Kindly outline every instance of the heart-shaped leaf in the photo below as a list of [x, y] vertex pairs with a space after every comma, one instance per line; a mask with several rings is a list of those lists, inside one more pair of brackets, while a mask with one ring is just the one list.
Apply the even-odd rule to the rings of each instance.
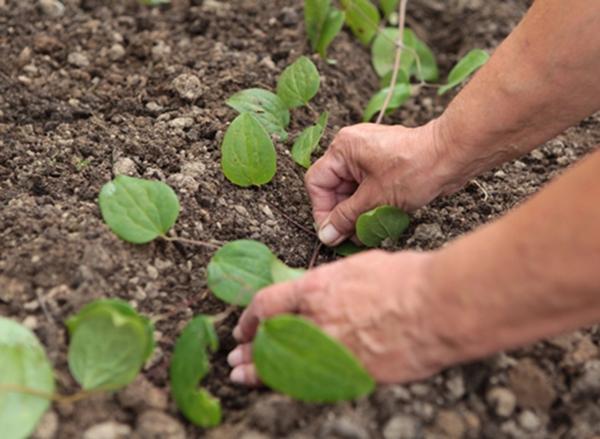
[[114, 299], [93, 302], [82, 309], [79, 313], [68, 320], [67, 325], [70, 336], [70, 343], [68, 355], [69, 366], [72, 374], [84, 389], [116, 390], [130, 383], [136, 376], [151, 353], [154, 346], [152, 325], [148, 319], [141, 316], [125, 302]]
[[284, 102], [276, 95], [270, 91], [258, 88], [251, 88], [239, 92], [230, 97], [226, 103], [240, 113], [248, 112], [253, 114], [265, 129], [269, 135], [274, 134], [281, 140], [287, 140], [287, 134], [285, 130], [288, 126], [290, 121], [290, 116], [289, 111]]
[[179, 214], [180, 208], [179, 202], [175, 193], [169, 186], [161, 182], [141, 179], [120, 175], [102, 187], [99, 197], [100, 209], [104, 220], [111, 230], [122, 239], [135, 244], [142, 244], [151, 241], [160, 236], [164, 236], [169, 229], [173, 226]]
[[354, 34], [363, 45], [368, 45], [376, 34], [378, 30], [380, 19], [380, 15], [378, 10], [370, 0], [341, 0], [342, 6], [346, 14], [346, 22]]
[[304, 19], [306, 32], [313, 50], [317, 50], [317, 46], [330, 10], [331, 4], [331, 0], [304, 0]]
[[[370, 100], [363, 114], [363, 122], [367, 122], [371, 120], [373, 116], [377, 114], [381, 110], [389, 92], [389, 87], [386, 87], [375, 94]], [[411, 92], [410, 85], [403, 83], [399, 83], [394, 88], [393, 93], [386, 110], [386, 114], [398, 108], [411, 97]]]
[[0, 317], [0, 436], [12, 439], [19, 439], [28, 437], [34, 430], [38, 422], [51, 403], [47, 398], [14, 391], [15, 388], [23, 388], [49, 395], [54, 394], [54, 380], [52, 368], [42, 346], [34, 334], [28, 329], [14, 321]]
[[277, 88], [277, 94], [289, 109], [305, 105], [315, 96], [319, 89], [320, 83], [320, 77], [317, 68], [309, 58], [302, 56], [284, 70], [278, 79]]
[[474, 49], [469, 52], [453, 67], [448, 76], [447, 84], [438, 89], [438, 95], [442, 95], [451, 89], [459, 85], [478, 69], [484, 65], [489, 58], [489, 53], [479, 49]]
[[263, 321], [260, 325], [253, 343], [252, 357], [260, 379], [268, 386], [301, 401], [312, 402], [333, 402], [353, 399], [369, 394], [374, 388], [374, 381], [354, 356], [342, 345], [324, 333], [315, 325], [304, 318], [288, 315], [281, 315]]
[[320, 140], [326, 127], [329, 113], [325, 112], [320, 117], [318, 123], [315, 125], [305, 128], [295, 141], [292, 150], [292, 156], [295, 162], [308, 169], [311, 164], [311, 154], [318, 148]]
[[271, 270], [272, 262], [276, 259], [272, 252], [264, 244], [250, 240], [237, 240], [226, 244], [213, 255], [207, 269], [208, 281], [208, 286], [218, 298], [228, 303], [244, 306], [248, 305], [256, 292], [273, 283]]
[[401, 210], [395, 207], [386, 205], [378, 207], [359, 216], [356, 223], [356, 233], [359, 240], [368, 247], [377, 247], [386, 239], [397, 240], [409, 224], [409, 216]]
[[316, 46], [315, 49], [323, 59], [326, 57], [328, 47], [341, 30], [345, 20], [345, 13], [335, 8], [331, 8], [328, 14]]
[[242, 113], [234, 120], [226, 131], [222, 145], [222, 152], [221, 163], [224, 174], [232, 183], [244, 187], [254, 185], [258, 186], [268, 183], [276, 173], [276, 152], [272, 140], [257, 119], [250, 113]]
[[213, 427], [219, 424], [221, 420], [221, 408], [219, 400], [210, 395], [207, 391], [198, 387], [199, 383], [208, 372], [210, 368], [207, 351], [214, 352], [218, 349], [218, 340], [212, 323], [208, 317], [200, 315], [189, 322], [183, 330], [176, 343], [171, 361], [170, 372], [171, 391], [178, 407], [189, 421], [201, 427]]
[[[395, 28], [385, 28], [376, 37], [371, 47], [371, 57], [373, 66], [378, 76], [383, 77], [390, 73], [393, 69], [396, 51], [396, 42], [398, 41], [399, 31]], [[402, 50], [401, 55], [400, 69], [408, 75], [415, 61], [414, 52], [415, 54], [416, 37], [410, 29], [405, 29], [403, 35], [403, 43], [406, 48]]]

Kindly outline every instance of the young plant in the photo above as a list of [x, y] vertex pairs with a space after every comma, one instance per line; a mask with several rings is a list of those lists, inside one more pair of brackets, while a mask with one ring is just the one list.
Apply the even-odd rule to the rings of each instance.
[[308, 105], [310, 100], [317, 94], [320, 86], [320, 77], [317, 69], [313, 62], [305, 56], [302, 56], [284, 70], [280, 76], [277, 83], [277, 95], [286, 105], [290, 109]]
[[0, 316], [0, 429], [2, 437], [17, 439], [29, 437], [34, 430], [41, 417], [48, 408], [50, 404], [49, 396], [54, 393], [55, 385], [52, 367], [46, 355], [43, 347], [34, 334], [27, 328], [12, 320]]
[[204, 428], [212, 427], [221, 424], [221, 408], [219, 400], [210, 395], [207, 391], [198, 387], [200, 382], [208, 372], [210, 367], [208, 357], [208, 352], [215, 352], [218, 348], [218, 339], [211, 319], [203, 315], [199, 315], [189, 322], [183, 330], [175, 345], [169, 372], [171, 387], [171, 392], [178, 407], [187, 419], [194, 424]]
[[356, 224], [356, 235], [361, 242], [368, 247], [379, 247], [384, 240], [389, 239], [395, 242], [400, 237], [409, 224], [409, 216], [401, 210], [392, 206], [384, 205], [362, 214], [358, 218]]
[[292, 149], [292, 157], [296, 163], [308, 169], [311, 164], [311, 155], [317, 148], [327, 125], [328, 117], [328, 113], [324, 111], [321, 115], [316, 125], [310, 126], [304, 129], [294, 142]]
[[322, 58], [326, 57], [328, 47], [340, 31], [345, 20], [345, 13], [339, 10], [331, 5], [331, 0], [305, 0], [304, 7], [305, 26], [312, 50], [317, 52]]
[[161, 182], [142, 179], [119, 175], [112, 181], [107, 183], [102, 187], [99, 197], [99, 205], [104, 220], [111, 230], [123, 240], [137, 244], [147, 243], [159, 237], [166, 237], [166, 233], [175, 223], [179, 214], [180, 208], [179, 202], [175, 193], [169, 186]]
[[103, 299], [89, 304], [66, 322], [70, 337], [68, 360], [71, 373], [84, 390], [114, 390], [123, 387], [133, 381], [154, 349], [153, 327], [148, 319], [140, 315], [127, 303], [118, 299]]
[[371, 393], [375, 386], [374, 381], [364, 368], [347, 348], [324, 333], [313, 323], [301, 317], [289, 315], [280, 315], [261, 322], [252, 346], [252, 357], [260, 379], [271, 388], [301, 401], [323, 403], [355, 399]]
[[486, 63], [489, 58], [489, 54], [481, 49], [474, 49], [467, 53], [453, 68], [450, 72], [447, 79], [447, 84], [438, 89], [438, 95], [442, 95], [451, 89], [459, 85], [464, 81], [472, 74]]
[[364, 45], [368, 45], [371, 41], [377, 32], [381, 17], [377, 8], [370, 0], [341, 0], [342, 6], [346, 14], [346, 23], [360, 42]]

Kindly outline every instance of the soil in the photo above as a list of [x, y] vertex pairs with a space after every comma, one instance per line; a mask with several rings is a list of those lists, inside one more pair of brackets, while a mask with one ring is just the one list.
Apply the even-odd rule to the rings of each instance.
[[[67, 337], [63, 321], [87, 302], [102, 297], [121, 297], [156, 321], [157, 350], [141, 376], [126, 389], [113, 395], [100, 395], [72, 405], [55, 404], [37, 429], [36, 438], [283, 438], [495, 438], [512, 437], [585, 438], [600, 434], [600, 365], [598, 328], [594, 327], [447, 371], [421, 383], [380, 387], [369, 399], [330, 406], [300, 404], [266, 390], [249, 390], [230, 384], [225, 357], [234, 344], [230, 334], [239, 312], [232, 313], [217, 328], [222, 342], [205, 385], [224, 405], [224, 425], [207, 432], [194, 427], [181, 417], [168, 397], [167, 369], [174, 339], [187, 321], [197, 313], [217, 314], [227, 309], [207, 291], [204, 272], [211, 252], [194, 246], [159, 241], [138, 247], [121, 241], [104, 226], [96, 202], [100, 187], [118, 172], [166, 181], [177, 190], [183, 209], [174, 231], [180, 236], [200, 240], [259, 239], [291, 266], [307, 266], [315, 247], [310, 208], [302, 185], [303, 171], [290, 159], [289, 144], [278, 143], [279, 169], [273, 182], [261, 189], [240, 189], [227, 182], [219, 168], [219, 145], [234, 114], [223, 102], [239, 89], [255, 86], [273, 88], [282, 69], [301, 54], [308, 54], [300, 1], [216, 0], [173, 0], [172, 4], [150, 9], [133, 1], [65, 0], [62, 14], [51, 15], [32, 0], [0, 0], [0, 314], [22, 322], [37, 333], [56, 369], [60, 390], [66, 394], [77, 390], [66, 363]], [[526, 198], [600, 142], [600, 116], [591, 117], [521, 159], [486, 174], [454, 196], [437, 201], [414, 214], [413, 224], [398, 248], [432, 249], [498, 216]], [[474, 46], [492, 50], [515, 25], [529, 6], [527, 1], [431, 0], [409, 3], [410, 25], [437, 52], [443, 75], [459, 57]], [[331, 64], [315, 59], [324, 81], [313, 108], [331, 113], [325, 145], [339, 128], [359, 121], [363, 109], [378, 83], [370, 67], [369, 52], [345, 31], [330, 48]], [[451, 97], [439, 98], [428, 89], [387, 120], [415, 127], [440, 114]], [[183, 73], [197, 75], [201, 84], [192, 100], [179, 96], [173, 81]], [[312, 114], [302, 109], [294, 111], [290, 138], [314, 120]], [[321, 249], [318, 264], [334, 257], [328, 250]]]

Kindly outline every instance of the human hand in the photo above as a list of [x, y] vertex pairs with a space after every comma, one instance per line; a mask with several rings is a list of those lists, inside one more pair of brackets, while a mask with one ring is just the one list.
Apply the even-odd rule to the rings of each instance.
[[431, 375], [452, 362], [454, 345], [448, 345], [449, 335], [438, 336], [432, 324], [435, 320], [430, 314], [435, 303], [428, 298], [427, 283], [427, 267], [432, 254], [412, 252], [392, 253], [374, 250], [321, 266], [308, 272], [298, 280], [274, 285], [259, 292], [242, 315], [233, 334], [240, 345], [229, 354], [228, 361], [234, 368], [231, 374], [232, 381], [249, 385], [257, 385], [259, 381], [251, 356], [251, 343], [260, 321], [278, 314], [287, 313], [297, 313], [313, 321], [331, 336], [339, 340], [354, 353], [377, 382], [395, 383], [424, 378]]
[[386, 126], [374, 124], [360, 124], [344, 128], [337, 134], [326, 153], [310, 167], [305, 178], [306, 187], [313, 206], [313, 216], [319, 230], [319, 238], [327, 245], [335, 246], [354, 234], [356, 220], [360, 214], [380, 205], [387, 204], [409, 211], [423, 206], [439, 195], [449, 193], [459, 188], [464, 182], [455, 180], [440, 133], [435, 120], [420, 128], [407, 128], [400, 126]]

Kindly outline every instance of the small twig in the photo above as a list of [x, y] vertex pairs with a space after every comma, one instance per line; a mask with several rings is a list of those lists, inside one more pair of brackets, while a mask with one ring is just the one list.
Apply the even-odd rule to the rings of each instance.
[[403, 47], [403, 37], [406, 18], [406, 10], [407, 0], [401, 0], [399, 7], [399, 18], [398, 27], [400, 44], [399, 42], [396, 47], [395, 57], [390, 84], [385, 100], [376, 120], [376, 124], [380, 124], [390, 103], [394, 93], [394, 87], [396, 83], [401, 62], [401, 58]]
[[313, 253], [309, 262], [308, 269], [312, 269], [314, 267], [322, 245], [323, 245], [321, 241], [317, 241], [317, 243], [313, 251]]
[[213, 250], [218, 250], [220, 247], [220, 245], [211, 243], [204, 241], [196, 240], [175, 236], [171, 237], [167, 236], [161, 236], [161, 238], [167, 241], [174, 242], [178, 242], [190, 244], [204, 247]]
[[237, 308], [234, 306], [228, 306], [225, 310], [220, 313], [213, 316], [211, 318], [212, 321], [215, 326], [221, 323], [229, 317]]
[[292, 218], [279, 207], [277, 205], [273, 204], [267, 200], [266, 203], [271, 207], [278, 211], [285, 219], [298, 228], [308, 234], [314, 237], [318, 236], [317, 235], [316, 232], [301, 224], [296, 221]]
[[48, 400], [60, 403], [72, 403], [84, 399], [93, 395], [93, 394], [102, 392], [102, 390], [82, 390], [71, 395], [53, 394], [27, 387], [13, 384], [6, 383], [4, 384], [0, 384], [0, 393], [6, 392], [9, 393], [19, 393], [39, 397]]
[[483, 200], [484, 202], [488, 200], [489, 195], [487, 191], [483, 185], [476, 179], [473, 179], [469, 182], [471, 183], [478, 187], [480, 189], [484, 196]]

